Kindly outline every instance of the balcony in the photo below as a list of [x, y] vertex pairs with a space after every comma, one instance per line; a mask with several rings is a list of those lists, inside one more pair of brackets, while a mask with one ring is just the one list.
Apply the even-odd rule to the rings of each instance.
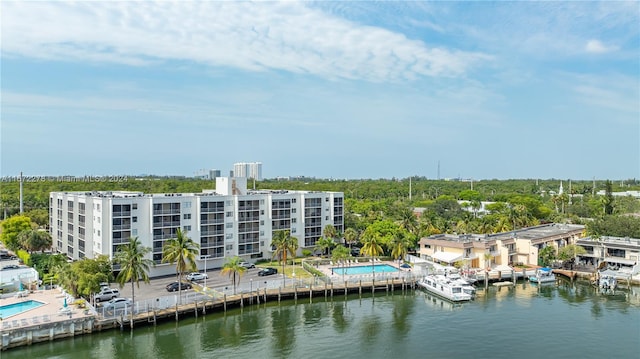
[[209, 236], [224, 235], [224, 230], [210, 230], [206, 231], [201, 231], [201, 236]]
[[131, 225], [129, 224], [123, 224], [119, 225], [113, 225], [113, 228], [112, 228], [114, 231], [119, 230], [127, 230], [131, 229]]
[[221, 219], [211, 219], [201, 220], [201, 224], [203, 225], [214, 224], [224, 224], [224, 218], [219, 218]]
[[113, 217], [127, 217], [131, 216], [131, 211], [121, 211], [117, 212], [113, 212]]
[[153, 228], [170, 227], [180, 227], [180, 221], [164, 221], [162, 222], [154, 222], [153, 224]]
[[153, 215], [178, 215], [180, 214], [180, 210], [179, 208], [177, 209], [171, 209], [157, 210], [153, 210]]

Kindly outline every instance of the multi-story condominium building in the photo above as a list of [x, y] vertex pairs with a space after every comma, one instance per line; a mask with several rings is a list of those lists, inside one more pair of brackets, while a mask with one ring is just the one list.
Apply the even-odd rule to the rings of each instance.
[[330, 224], [343, 233], [344, 195], [336, 192], [269, 190], [247, 190], [247, 178], [218, 177], [216, 181], [216, 189], [195, 193], [146, 194], [141, 192], [50, 192], [50, 227], [54, 249], [72, 259], [93, 258], [99, 255], [106, 255], [112, 258], [120, 246], [129, 242], [129, 237], [138, 237], [142, 245], [152, 248], [151, 258], [157, 266], [152, 269], [152, 276], [175, 274], [175, 266], [161, 263], [164, 242], [174, 237], [179, 228], [200, 245], [198, 269], [222, 267], [226, 257], [239, 256], [246, 260], [272, 257], [271, 241], [274, 231], [289, 230], [292, 237], [298, 238], [299, 254], [303, 248], [313, 248], [320, 237], [325, 226]]
[[584, 236], [584, 226], [580, 225], [558, 224], [547, 224], [494, 234], [466, 234], [460, 235], [442, 234], [434, 235], [421, 239], [419, 253], [422, 258], [428, 259], [449, 264], [459, 261], [463, 261], [472, 268], [485, 268], [496, 265], [529, 264], [538, 265], [539, 250], [547, 246], [553, 246], [557, 249], [570, 244], [575, 244], [577, 240]]
[[592, 265], [598, 267], [604, 267], [619, 270], [621, 274], [626, 274], [635, 275], [640, 273], [640, 239], [603, 236], [599, 238], [589, 237], [581, 238], [576, 242], [586, 250], [586, 254], [578, 255], [578, 264]]
[[262, 180], [262, 162], [242, 163], [235, 163], [233, 173], [235, 177], [245, 177], [251, 179], [258, 180]]

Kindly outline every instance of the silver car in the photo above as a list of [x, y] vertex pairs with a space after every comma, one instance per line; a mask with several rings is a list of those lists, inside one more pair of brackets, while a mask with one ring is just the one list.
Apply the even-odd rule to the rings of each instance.
[[119, 297], [121, 298], [115, 298], [110, 300], [104, 304], [104, 309], [107, 311], [111, 311], [122, 310], [132, 305], [132, 303], [131, 299], [127, 298], [123, 298]]
[[190, 273], [185, 277], [188, 281], [202, 281], [200, 280], [208, 279], [208, 275], [204, 273], [194, 272]]

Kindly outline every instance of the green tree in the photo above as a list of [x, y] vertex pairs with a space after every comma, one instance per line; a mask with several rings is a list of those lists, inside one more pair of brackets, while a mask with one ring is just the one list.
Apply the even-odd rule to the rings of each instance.
[[45, 231], [36, 229], [30, 229], [21, 232], [18, 236], [18, 240], [19, 246], [32, 253], [36, 251], [40, 251], [44, 252], [44, 250], [50, 248], [52, 245], [52, 239], [49, 233]]
[[358, 240], [358, 233], [355, 229], [351, 228], [347, 228], [344, 232], [345, 243], [346, 242], [351, 248]]
[[405, 257], [408, 251], [408, 248], [411, 244], [408, 238], [407, 239], [403, 232], [397, 232], [393, 238], [391, 244], [391, 254], [392, 258], [401, 260]]
[[575, 259], [577, 255], [582, 255], [586, 254], [586, 250], [581, 246], [574, 244], [570, 244], [559, 249], [557, 257], [560, 260], [564, 262], [570, 260]]
[[232, 282], [233, 286], [233, 290], [234, 296], [236, 293], [236, 288], [239, 283], [242, 276], [247, 269], [239, 263], [243, 262], [239, 256], [233, 256], [235, 257], [228, 258], [223, 266], [221, 271], [221, 275], [228, 275]]
[[274, 233], [272, 240], [271, 247], [275, 249], [273, 255], [279, 258], [282, 262], [282, 267], [283, 277], [285, 276], [284, 271], [287, 259], [287, 253], [291, 254], [291, 256], [295, 258], [295, 254], [298, 248], [298, 242], [296, 238], [290, 236], [290, 230], [279, 230]]
[[614, 200], [612, 192], [612, 184], [610, 180], [605, 181], [605, 195], [603, 201], [604, 211], [604, 215], [612, 215], [614, 212]]
[[[167, 240], [163, 248], [163, 256], [162, 261], [163, 263], [167, 262], [172, 264], [176, 263], [176, 273], [178, 282], [182, 284], [182, 277], [185, 272], [190, 271], [194, 271], [197, 269], [196, 260], [196, 256], [199, 252], [200, 246], [191, 239], [178, 228], [176, 232], [176, 237], [172, 239]], [[181, 299], [181, 291], [182, 285], [179, 285], [179, 302]]]
[[375, 233], [367, 233], [366, 231], [361, 240], [363, 244], [360, 252], [361, 256], [367, 256], [376, 257], [381, 255], [384, 253], [381, 245], [380, 244], [381, 239], [379, 234], [374, 232]]
[[324, 236], [319, 238], [316, 242], [316, 244], [315, 249], [320, 251], [323, 255], [327, 255], [332, 252], [331, 251], [337, 244], [332, 238], [324, 237]]
[[[337, 263], [346, 261], [347, 259], [352, 257], [351, 256], [350, 249], [341, 245], [339, 245], [332, 251], [331, 256], [332, 260]], [[345, 271], [343, 270], [342, 272], [343, 276], [343, 281], [344, 279]]]
[[9, 218], [3, 221], [1, 225], [2, 229], [2, 233], [0, 235], [0, 239], [6, 247], [14, 252], [21, 248], [20, 247], [18, 236], [22, 231], [32, 230], [32, 223], [30, 218], [22, 215], [17, 215]]
[[24, 215], [30, 218], [32, 222], [36, 224], [39, 227], [44, 228], [48, 228], [49, 224], [49, 214], [47, 209], [34, 209], [24, 212]]
[[337, 230], [336, 229], [332, 224], [327, 224], [323, 229], [323, 235], [325, 238], [329, 238], [333, 240], [335, 242], [338, 238], [339, 235]]
[[538, 264], [545, 267], [551, 265], [556, 258], [556, 252], [555, 247], [551, 246], [546, 246], [539, 251], [538, 262]]
[[141, 280], [145, 283], [149, 284], [149, 277], [148, 273], [151, 266], [155, 265], [151, 259], [145, 258], [147, 254], [151, 252], [151, 248], [142, 246], [137, 237], [131, 237], [128, 244], [119, 246], [118, 250], [114, 257], [114, 263], [120, 265], [120, 271], [116, 279], [122, 289], [126, 282], [131, 282], [132, 300], [135, 304], [135, 289], [134, 282], [139, 287], [139, 281]]

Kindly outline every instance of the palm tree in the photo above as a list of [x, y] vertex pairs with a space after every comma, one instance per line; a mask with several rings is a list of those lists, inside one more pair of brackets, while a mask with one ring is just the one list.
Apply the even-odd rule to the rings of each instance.
[[287, 253], [291, 253], [291, 256], [295, 258], [295, 254], [298, 248], [298, 242], [297, 238], [290, 236], [290, 230], [279, 230], [274, 233], [271, 245], [274, 250], [274, 256], [276, 256], [282, 260], [283, 274], [284, 279], [284, 269], [286, 264], [287, 258]]
[[344, 232], [343, 237], [344, 235], [345, 242], [350, 245], [349, 246], [350, 248], [357, 242], [358, 238], [358, 233], [355, 229], [351, 228], [347, 228]]
[[368, 256], [375, 257], [383, 254], [383, 250], [379, 243], [380, 243], [381, 239], [379, 234], [375, 233], [369, 235], [365, 235], [361, 240], [363, 244], [361, 251], [361, 256]]
[[[234, 288], [233, 293], [235, 296], [236, 292], [236, 288], [239, 283], [242, 276], [247, 269], [247, 268], [241, 265], [242, 259], [237, 256], [228, 258], [223, 267], [221, 271], [221, 275], [226, 275], [228, 274], [232, 281], [233, 287]], [[237, 282], [236, 279], [236, 274], [237, 276]]]
[[405, 257], [408, 251], [409, 241], [407, 237], [401, 232], [397, 232], [392, 239], [391, 246], [391, 254], [393, 258], [401, 259]]
[[338, 238], [338, 233], [336, 229], [332, 224], [329, 224], [325, 226], [323, 230], [323, 236], [326, 238], [328, 238], [334, 241]]
[[[350, 250], [346, 247], [339, 245], [333, 250], [332, 254], [332, 258], [336, 263], [340, 262], [344, 262], [346, 260], [351, 257], [351, 255]], [[345, 268], [340, 268], [342, 269], [343, 279], [344, 281], [345, 272]]]
[[181, 297], [182, 278], [183, 272], [196, 270], [196, 256], [199, 252], [199, 244], [196, 243], [178, 228], [175, 235], [175, 238], [167, 240], [164, 245], [162, 262], [165, 263], [167, 262], [172, 264], [176, 263], [176, 271], [178, 283], [179, 295], [179, 301]]
[[134, 283], [139, 287], [139, 282], [141, 279], [145, 283], [149, 284], [149, 278], [148, 274], [150, 267], [154, 265], [154, 262], [150, 259], [144, 257], [151, 252], [151, 248], [142, 246], [137, 237], [131, 237], [128, 244], [119, 246], [118, 250], [114, 257], [114, 263], [119, 264], [120, 266], [120, 271], [116, 279], [120, 286], [121, 289], [126, 282], [131, 282], [132, 298], [132, 303], [135, 303], [135, 288]]
[[329, 254], [330, 254], [332, 247], [333, 249], [336, 245], [335, 241], [331, 238], [325, 237], [320, 237], [316, 242], [316, 249], [321, 251], [322, 255]]

